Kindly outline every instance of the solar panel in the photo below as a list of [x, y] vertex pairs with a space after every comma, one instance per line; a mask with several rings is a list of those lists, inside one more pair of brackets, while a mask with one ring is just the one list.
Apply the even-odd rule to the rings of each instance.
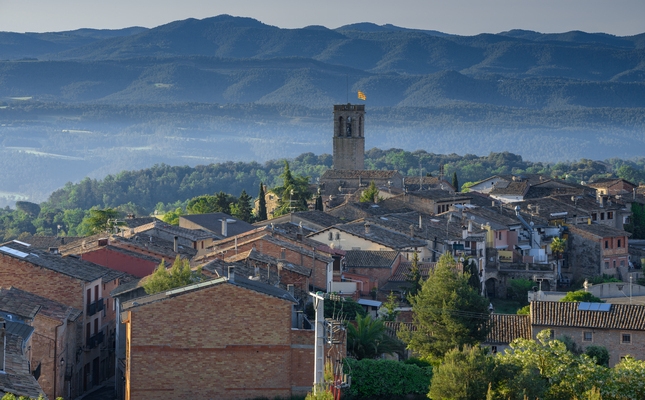
[[588, 311], [591, 303], [585, 302], [580, 302], [578, 306], [578, 311]]
[[611, 308], [611, 304], [609, 303], [598, 303], [580, 302], [578, 306], [578, 311], [590, 311], [609, 312]]
[[600, 309], [599, 311], [609, 312], [611, 308], [611, 303], [600, 303]]
[[589, 311], [599, 311], [601, 303], [591, 303], [589, 307]]

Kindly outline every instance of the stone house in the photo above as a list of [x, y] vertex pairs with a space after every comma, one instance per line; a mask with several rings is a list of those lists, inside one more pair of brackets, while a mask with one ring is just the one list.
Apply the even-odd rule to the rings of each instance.
[[635, 184], [624, 179], [613, 179], [601, 179], [591, 183], [589, 183], [586, 185], [597, 190], [599, 194], [604, 195], [613, 195], [632, 194], [637, 187], [639, 186]]
[[75, 352], [77, 348], [77, 342], [83, 339], [77, 334], [83, 330], [81, 314], [81, 310], [60, 303], [13, 287], [0, 289], [0, 311], [11, 316], [11, 321], [20, 320], [34, 329], [27, 355], [32, 371], [43, 391], [51, 400], [59, 397], [70, 398], [79, 394], [79, 388], [72, 386], [71, 376], [83, 364], [78, 364]]
[[217, 239], [222, 239], [230, 236], [234, 236], [256, 228], [253, 225], [224, 213], [219, 212], [217, 213], [195, 214], [179, 216], [179, 227], [194, 230], [201, 230], [213, 233]]
[[125, 400], [181, 398], [245, 399], [263, 396], [284, 397], [305, 393], [312, 387], [314, 364], [314, 331], [293, 328], [294, 308], [296, 301], [289, 292], [268, 285], [243, 278], [230, 271], [228, 278], [221, 278], [123, 302], [122, 320], [126, 327], [125, 376]]
[[[395, 251], [347, 250], [342, 262], [342, 272], [339, 280], [342, 282], [354, 282], [356, 285], [356, 294], [360, 297], [366, 297], [370, 296], [372, 291], [376, 291], [380, 288], [384, 286], [403, 260], [399, 252]], [[335, 291], [332, 285], [332, 291]]]
[[571, 337], [582, 349], [590, 345], [599, 345], [607, 348], [610, 355], [609, 366], [612, 367], [620, 362], [622, 358], [628, 355], [640, 360], [645, 360], [645, 306], [641, 305], [597, 303], [553, 302], [531, 302], [530, 308], [531, 330], [532, 338], [545, 329], [551, 329], [553, 338], [565, 335]]
[[622, 230], [599, 224], [568, 225], [568, 229], [571, 234], [569, 238], [569, 268], [568, 273], [574, 278], [585, 278], [605, 274], [626, 280], [629, 269], [629, 233]]

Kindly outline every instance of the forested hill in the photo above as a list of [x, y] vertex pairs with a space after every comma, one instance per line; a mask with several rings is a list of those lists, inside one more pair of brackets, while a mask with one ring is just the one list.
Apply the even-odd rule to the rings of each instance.
[[[214, 194], [221, 191], [237, 196], [244, 190], [252, 196], [257, 196], [260, 181], [271, 187], [281, 185], [280, 178], [284, 165], [284, 160], [273, 160], [263, 164], [255, 163], [231, 162], [192, 167], [176, 167], [163, 164], [137, 171], [126, 171], [98, 180], [87, 178], [76, 184], [69, 183], [63, 188], [52, 193], [45, 206], [52, 209], [82, 209], [126, 206], [127, 210], [149, 213], [155, 208], [159, 210], [172, 209], [194, 197], [206, 194]], [[434, 154], [423, 151], [410, 152], [397, 149], [384, 150], [372, 149], [367, 152], [365, 161], [368, 169], [395, 169], [408, 176], [419, 176], [419, 161], [424, 174], [438, 175], [442, 164], [448, 181], [456, 171], [459, 182], [477, 181], [495, 174], [524, 173], [538, 173], [565, 178], [574, 182], [583, 180], [588, 182], [601, 177], [618, 176], [637, 182], [645, 182], [645, 159], [626, 161], [614, 159], [603, 162], [589, 160], [567, 163], [550, 164], [524, 161], [520, 156], [509, 153], [495, 153], [482, 157], [471, 155], [460, 156], [455, 154], [446, 155]], [[309, 177], [312, 184], [316, 184], [316, 178], [332, 165], [332, 157], [327, 154], [317, 156], [312, 153], [305, 153], [289, 161], [292, 173]]]

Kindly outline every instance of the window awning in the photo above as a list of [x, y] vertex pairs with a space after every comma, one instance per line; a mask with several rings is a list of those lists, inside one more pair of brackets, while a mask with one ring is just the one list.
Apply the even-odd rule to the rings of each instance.
[[527, 244], [523, 244], [519, 245], [516, 245], [516, 247], [522, 250], [530, 250], [531, 248], [531, 246]]
[[358, 299], [358, 304], [364, 305], [368, 306], [379, 307], [381, 306], [382, 302], [373, 300], [363, 299]]

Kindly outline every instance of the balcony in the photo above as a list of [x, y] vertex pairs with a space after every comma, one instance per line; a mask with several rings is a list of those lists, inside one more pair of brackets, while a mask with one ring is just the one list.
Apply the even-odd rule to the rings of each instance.
[[103, 331], [101, 331], [94, 335], [89, 338], [87, 344], [87, 348], [89, 349], [93, 349], [97, 347], [99, 345], [103, 343], [104, 339], [104, 335]]
[[87, 307], [87, 316], [91, 316], [103, 310], [104, 308], [104, 302], [102, 298], [92, 303], [88, 304], [87, 303], [86, 309]]

